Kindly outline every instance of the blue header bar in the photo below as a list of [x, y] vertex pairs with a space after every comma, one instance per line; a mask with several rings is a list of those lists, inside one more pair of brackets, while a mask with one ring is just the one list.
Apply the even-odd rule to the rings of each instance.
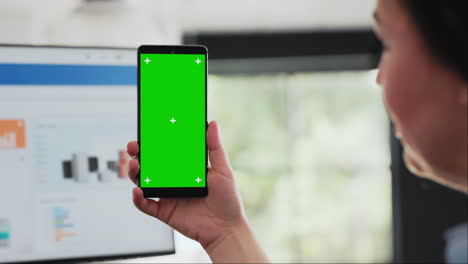
[[0, 85], [136, 85], [137, 81], [137, 66], [106, 65], [76, 65], [54, 64], [0, 64]]

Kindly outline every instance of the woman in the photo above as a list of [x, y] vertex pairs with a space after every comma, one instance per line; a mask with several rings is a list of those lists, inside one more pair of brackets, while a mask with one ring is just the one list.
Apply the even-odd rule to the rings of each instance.
[[[383, 88], [384, 101], [390, 116], [395, 125], [396, 136], [401, 139], [404, 149], [404, 161], [412, 172], [452, 188], [468, 193], [467, 152], [467, 125], [468, 95], [466, 17], [467, 5], [465, 0], [430, 1], [414, 0], [378, 0], [374, 17], [376, 21], [375, 31], [386, 47], [379, 65], [377, 81]], [[137, 187], [133, 189], [133, 198], [135, 206], [143, 212], [163, 221], [181, 233], [199, 242], [214, 262], [269, 262], [256, 240], [245, 216], [241, 200], [229, 162], [220, 140], [218, 124], [212, 121], [208, 128], [207, 136], [210, 164], [208, 179], [210, 191], [208, 197], [201, 199], [162, 199], [158, 202], [143, 198], [142, 191]], [[130, 174], [133, 181], [139, 169], [139, 162], [134, 158], [130, 163]], [[128, 151], [131, 156], [138, 155], [138, 144], [132, 141], [128, 146]]]

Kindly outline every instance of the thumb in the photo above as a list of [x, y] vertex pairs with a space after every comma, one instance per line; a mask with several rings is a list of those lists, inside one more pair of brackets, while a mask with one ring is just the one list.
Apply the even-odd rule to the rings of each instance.
[[211, 121], [208, 127], [207, 136], [207, 142], [209, 153], [209, 158], [212, 169], [217, 172], [223, 174], [227, 176], [231, 175], [231, 167], [226, 153], [221, 142], [218, 123], [215, 121]]

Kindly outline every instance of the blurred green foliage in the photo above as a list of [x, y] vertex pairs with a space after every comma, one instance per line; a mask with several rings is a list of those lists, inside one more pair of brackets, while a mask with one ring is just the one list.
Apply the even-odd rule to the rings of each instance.
[[373, 83], [374, 72], [364, 71], [340, 72], [257, 75], [222, 75], [210, 76], [209, 93], [209, 118], [219, 120], [222, 136], [240, 186], [247, 214], [262, 246], [273, 262], [386, 262], [390, 260], [391, 250], [391, 183], [389, 167], [390, 161], [388, 145], [388, 121], [381, 99], [381, 92]]

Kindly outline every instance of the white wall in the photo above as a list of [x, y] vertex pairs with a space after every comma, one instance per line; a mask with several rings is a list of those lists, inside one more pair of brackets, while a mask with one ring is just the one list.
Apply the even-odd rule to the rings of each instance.
[[[0, 43], [49, 44], [134, 46], [143, 43], [176, 44], [180, 42], [183, 32], [209, 31], [214, 32], [239, 31], [275, 31], [359, 27], [369, 27], [371, 23], [371, 15], [375, 0], [359, 0], [355, 1], [335, 0], [241, 0], [234, 1], [222, 0], [114, 0], [114, 8], [102, 8], [98, 11], [90, 11], [82, 6], [82, 0], [0, 0]], [[80, 19], [88, 24], [80, 29], [75, 24]]]
[[371, 16], [375, 0], [261, 0], [239, 0], [233, 1], [221, 0], [185, 0], [187, 1], [177, 1], [185, 6], [180, 7], [179, 17], [177, 19], [184, 31], [198, 31], [203, 30], [207, 31], [270, 30], [307, 30], [317, 28], [366, 27], [370, 26], [372, 21]]
[[[153, 6], [147, 8], [150, 1], [138, 0], [126, 1], [122, 0], [110, 1], [92, 1], [88, 2], [77, 0], [43, 0], [39, 1], [29, 0], [0, 0], [0, 43], [78, 45], [107, 46], [136, 47], [142, 43], [163, 44], [178, 44], [181, 40], [181, 28], [172, 20], [168, 20], [162, 15], [155, 16], [152, 12]], [[174, 12], [161, 9], [158, 11], [164, 14]]]

